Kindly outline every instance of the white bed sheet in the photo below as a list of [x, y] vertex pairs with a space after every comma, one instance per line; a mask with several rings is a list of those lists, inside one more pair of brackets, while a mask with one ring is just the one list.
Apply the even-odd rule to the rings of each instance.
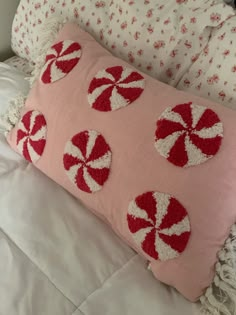
[[4, 61], [4, 64], [7, 64], [12, 69], [14, 68], [19, 71], [24, 73], [25, 75], [30, 76], [33, 69], [33, 65], [27, 60], [18, 56], [14, 56]]
[[[117, 237], [112, 230], [81, 205], [81, 203], [24, 160], [9, 147], [2, 133], [0, 133], [0, 275], [0, 315], [124, 315], [200, 315], [199, 305], [188, 302], [173, 289], [158, 282], [147, 269], [147, 263]], [[4, 93], [0, 91], [0, 103]]]
[[29, 87], [29, 82], [25, 79], [27, 76], [27, 74], [23, 72], [23, 71], [5, 63], [1, 62], [0, 63], [0, 115], [5, 112], [8, 106], [11, 99], [21, 92], [25, 95], [28, 93]]

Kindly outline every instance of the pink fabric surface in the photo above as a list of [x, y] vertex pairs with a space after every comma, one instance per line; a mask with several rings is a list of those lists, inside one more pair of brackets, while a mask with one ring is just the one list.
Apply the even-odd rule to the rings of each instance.
[[[231, 110], [201, 98], [182, 92], [178, 91], [143, 74], [145, 85], [143, 92], [136, 100], [126, 107], [114, 111], [104, 112], [91, 108], [88, 102], [88, 87], [97, 72], [108, 67], [117, 66], [132, 67], [123, 61], [116, 58], [95, 42], [90, 35], [81, 30], [75, 24], [67, 24], [57, 37], [56, 42], [63, 40], [73, 40], [80, 44], [82, 51], [81, 57], [78, 63], [70, 73], [58, 81], [48, 84], [43, 84], [39, 79], [31, 91], [22, 114], [34, 109], [44, 114], [47, 123], [46, 144], [41, 158], [35, 163], [37, 167], [75, 196], [83, 201], [88, 207], [111, 224], [114, 230], [134, 248], [150, 261], [153, 273], [160, 280], [174, 287], [190, 300], [195, 301], [211, 283], [214, 275], [214, 266], [217, 261], [217, 253], [222, 247], [229, 234], [230, 228], [236, 221], [235, 197], [236, 193], [235, 175], [236, 171], [236, 144], [235, 113]], [[171, 163], [157, 152], [155, 145], [156, 122], [166, 108], [190, 102], [212, 109], [218, 116], [223, 125], [224, 133], [219, 151], [209, 160], [201, 164], [183, 168]], [[188, 213], [191, 229], [190, 239], [184, 251], [176, 258], [165, 261], [155, 260], [145, 253], [134, 241], [128, 227], [127, 214], [130, 202], [140, 195], [149, 191], [154, 191], [166, 193], [175, 197], [184, 207]], [[102, 134], [110, 148], [112, 155], [109, 177], [100, 190], [93, 193], [84, 192], [71, 182], [64, 169], [63, 158], [66, 143], [76, 134], [85, 130], [95, 130]], [[17, 151], [17, 125], [8, 136], [9, 144]]]

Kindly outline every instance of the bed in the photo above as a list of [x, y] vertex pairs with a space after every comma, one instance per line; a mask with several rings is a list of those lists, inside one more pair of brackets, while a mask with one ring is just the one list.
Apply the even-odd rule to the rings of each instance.
[[[0, 270], [2, 275], [0, 282], [0, 314], [23, 315], [95, 315], [99, 314], [120, 315], [166, 314], [171, 315], [200, 315], [200, 304], [189, 302], [175, 290], [157, 281], [148, 269], [147, 262], [115, 235], [107, 225], [87, 210], [80, 202], [22, 158], [8, 146], [4, 133], [4, 126], [0, 124], [0, 185], [1, 189], [0, 202]], [[227, 31], [235, 22], [235, 13], [231, 7], [227, 7], [219, 1], [205, 1], [203, 7], [208, 5], [212, 11], [210, 2], [216, 3], [218, 9], [223, 7], [222, 20], [214, 28], [212, 25], [205, 28], [206, 41], [203, 47], [199, 47], [199, 54], [194, 61], [191, 54], [181, 70], [178, 66], [178, 56], [173, 60], [177, 51], [167, 44], [168, 57], [162, 66], [162, 58], [148, 62], [149, 50], [143, 55], [139, 47], [143, 45], [141, 34], [134, 33], [132, 28], [127, 36], [132, 36], [131, 48], [122, 50], [118, 43], [109, 40], [109, 28], [103, 29], [103, 33], [93, 25], [87, 24], [87, 19], [82, 18], [81, 24], [110, 50], [116, 55], [128, 61], [147, 73], [180, 89], [187, 90], [198, 95], [208, 97], [230, 107], [235, 107], [235, 95], [234, 82], [229, 81], [235, 74], [232, 70], [234, 66], [234, 56], [227, 65], [227, 72], [221, 71], [217, 66], [219, 62], [226, 63], [225, 56], [222, 60], [217, 57], [209, 63], [221, 33], [233, 44], [233, 30], [229, 35]], [[70, 1], [60, 3], [62, 9], [56, 6], [56, 0], [47, 6], [47, 1], [30, 2], [29, 7], [24, 7], [26, 0], [20, 4], [13, 25], [13, 48], [18, 55], [0, 64], [0, 110], [2, 114], [11, 101], [20, 93], [27, 95], [30, 88], [29, 80], [38, 58], [36, 40], [37, 36], [28, 29], [29, 25], [20, 23], [19, 19], [23, 16], [27, 21], [40, 11], [35, 29], [44, 22], [42, 18], [55, 12], [64, 17], [65, 11], [75, 19], [81, 18], [83, 11], [82, 3], [76, 6], [75, 0], [70, 2], [72, 10], [68, 9]], [[99, 13], [105, 6], [103, 1], [90, 1], [88, 5], [95, 5]], [[145, 1], [145, 12], [151, 12], [152, 1]], [[120, 14], [118, 5], [111, 1], [115, 14]], [[217, 68], [221, 75], [214, 77]], [[24, 32], [25, 41], [16, 37], [20, 35], [21, 39]], [[178, 1], [183, 4], [189, 1]], [[155, 45], [163, 45], [161, 41]], [[155, 51], [161, 48], [154, 47]], [[222, 57], [222, 52], [217, 51]], [[166, 55], [166, 49], [162, 56]], [[128, 5], [126, 0], [124, 6]]]
[[[157, 282], [147, 268], [147, 263], [117, 237], [110, 228], [83, 207], [81, 203], [11, 150], [6, 141], [3, 133], [0, 133], [0, 185], [1, 189], [0, 206], [1, 229], [0, 234], [1, 253], [0, 268], [1, 272], [0, 291], [1, 301], [0, 314], [23, 315], [45, 315], [58, 314], [62, 315], [129, 314], [166, 314], [171, 315], [198, 314], [198, 305], [190, 303], [178, 294], [175, 290]], [[27, 86], [22, 86], [22, 81], [25, 74], [15, 69], [12, 60], [1, 64], [1, 82], [5, 81], [5, 85], [1, 84], [1, 109], [6, 101], [14, 97], [20, 90], [26, 92]]]

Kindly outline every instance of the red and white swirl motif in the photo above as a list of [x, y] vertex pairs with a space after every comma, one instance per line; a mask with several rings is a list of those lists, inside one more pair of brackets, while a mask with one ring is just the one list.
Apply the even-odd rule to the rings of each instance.
[[167, 108], [162, 114], [158, 120], [157, 123], [155, 146], [158, 152], [170, 162], [179, 167], [187, 167], [201, 164], [214, 156], [219, 151], [223, 136], [223, 125], [216, 113], [211, 109], [191, 103], [177, 105], [172, 108]]
[[148, 255], [155, 260], [166, 261], [178, 257], [185, 249], [189, 240], [190, 234], [190, 224], [187, 212], [183, 206], [174, 198], [168, 194], [157, 192], [146, 192], [130, 202], [127, 215], [128, 225], [130, 231], [136, 244]]
[[102, 111], [111, 111], [119, 109], [126, 106], [130, 104], [138, 98], [142, 93], [144, 89], [144, 84], [145, 84], [143, 76], [137, 72], [131, 69], [120, 66], [115, 66], [99, 71], [93, 80], [91, 81], [88, 92], [88, 101], [91, 107], [97, 110]]
[[71, 181], [81, 190], [90, 193], [95, 192], [100, 190], [108, 178], [110, 171], [111, 159], [112, 154], [109, 146], [102, 135], [96, 131], [92, 130], [87, 130], [77, 134], [69, 141], [67, 143], [65, 148], [63, 161], [66, 172]]
[[17, 148], [19, 152], [23, 155], [25, 159], [31, 162], [35, 162], [39, 160], [43, 153], [46, 143], [46, 134], [47, 130], [46, 121], [42, 113], [38, 111], [34, 110], [33, 111], [29, 111], [23, 116], [18, 125], [17, 136]]
[[46, 56], [46, 62], [41, 72], [41, 81], [46, 84], [54, 82], [64, 77], [76, 66], [80, 59], [82, 53], [80, 44], [71, 40], [64, 40], [66, 41], [61, 41], [52, 46], [48, 52]]

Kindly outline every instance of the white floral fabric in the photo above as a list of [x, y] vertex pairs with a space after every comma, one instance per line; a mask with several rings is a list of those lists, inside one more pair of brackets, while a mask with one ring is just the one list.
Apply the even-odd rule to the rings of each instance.
[[139, 1], [129, 0], [110, 0], [106, 1], [88, 0], [21, 0], [14, 19], [12, 31], [12, 48], [20, 56], [33, 62], [36, 60], [39, 49], [38, 44], [42, 27], [50, 17], [58, 17], [76, 22], [95, 37], [99, 42], [116, 56], [128, 61], [140, 70], [164, 82], [183, 90], [218, 101], [227, 106], [235, 107], [236, 95], [235, 77], [236, 73], [235, 53], [233, 49], [235, 45], [236, 19], [236, 11], [222, 0], [143, 0]]

